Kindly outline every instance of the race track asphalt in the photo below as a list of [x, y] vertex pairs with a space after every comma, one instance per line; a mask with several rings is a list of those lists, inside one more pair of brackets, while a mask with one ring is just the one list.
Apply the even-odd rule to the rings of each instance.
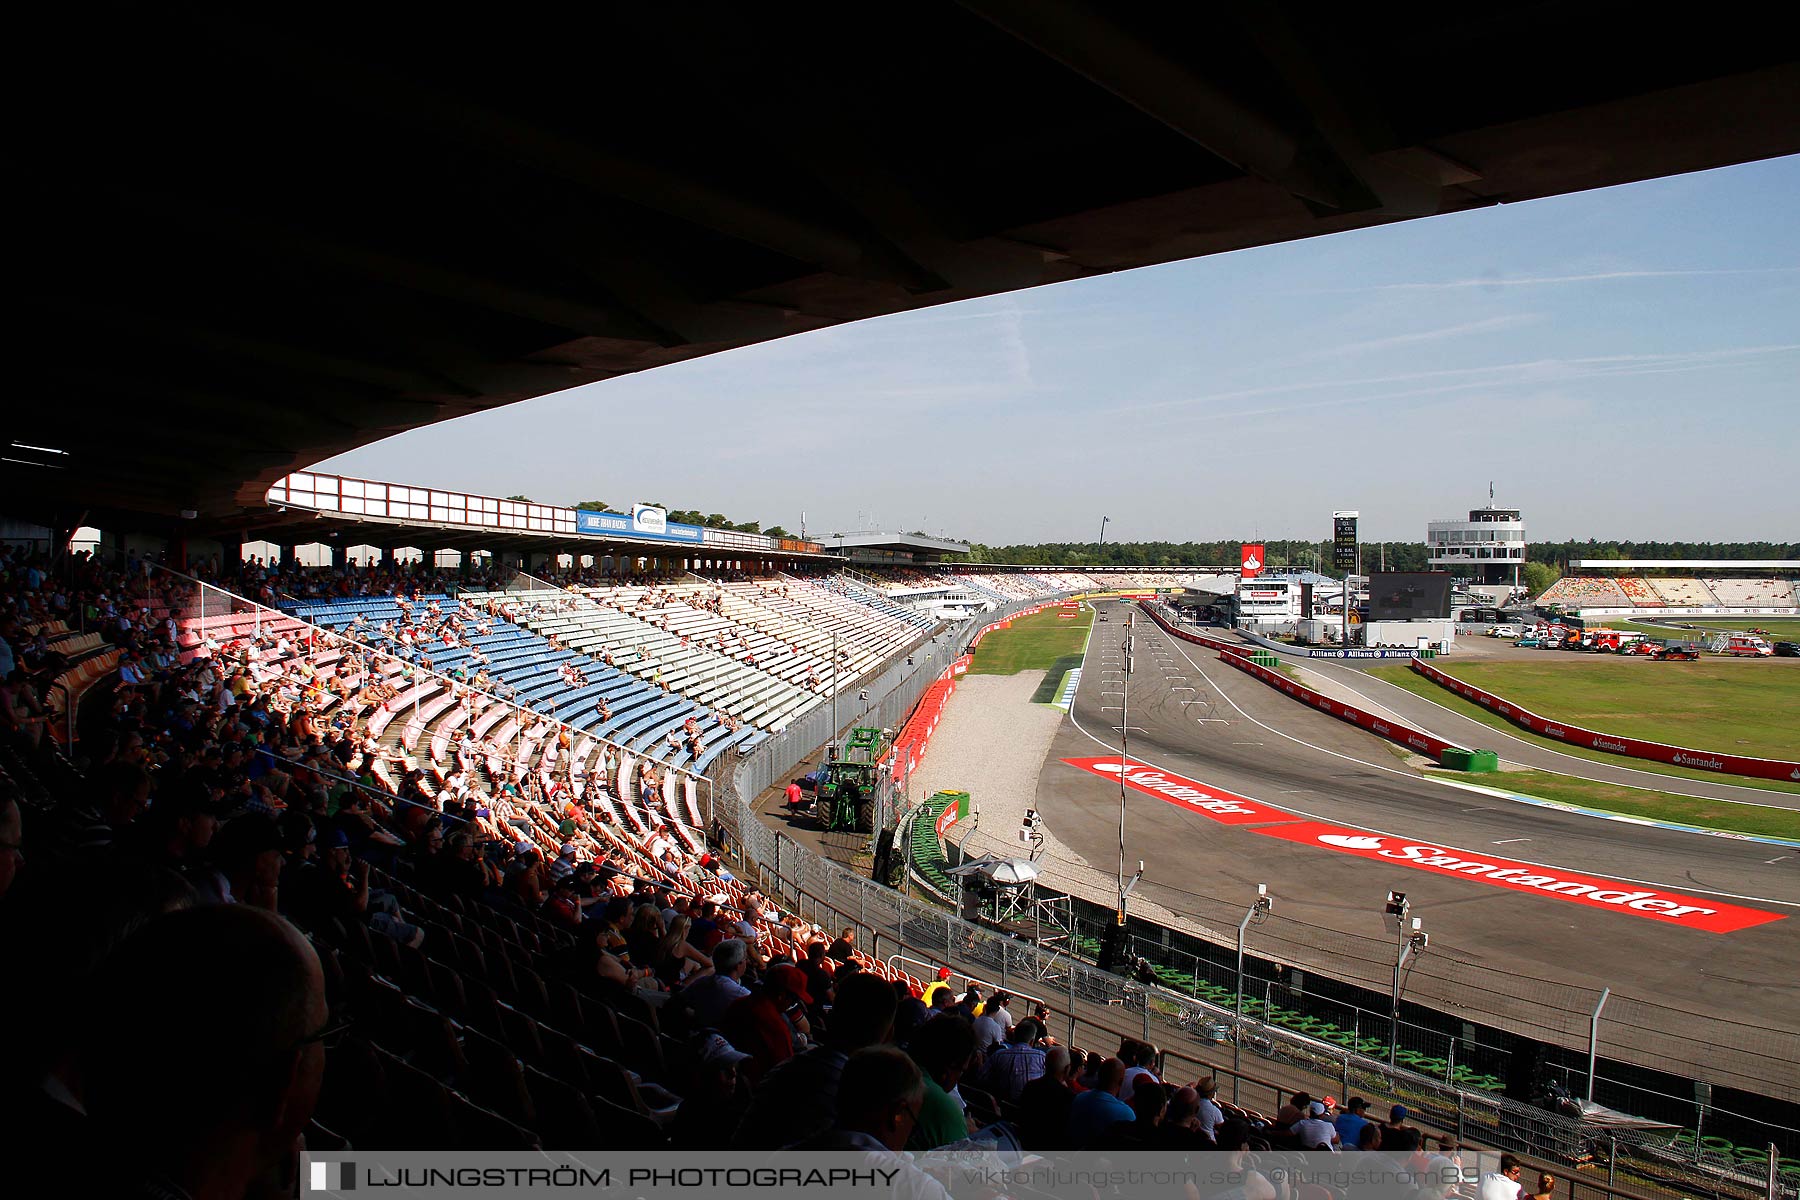
[[[1394, 926], [1381, 912], [1388, 889], [1407, 891], [1433, 942], [1406, 982], [1406, 996], [1522, 1032], [1575, 1045], [1586, 1039], [1586, 1007], [1603, 986], [1613, 989], [1601, 1049], [1683, 1073], [1696, 1066], [1720, 1082], [1789, 1082], [1770, 1091], [1793, 1094], [1795, 1070], [1770, 1071], [1769, 1059], [1800, 1060], [1800, 853], [1760, 843], [1620, 823], [1500, 800], [1423, 779], [1406, 768], [1386, 742], [1312, 710], [1219, 661], [1217, 654], [1170, 637], [1140, 614], [1129, 697], [1130, 758], [1290, 812], [1380, 835], [1387, 845], [1426, 844], [1603, 877], [1782, 916], [1781, 920], [1722, 934], [1424, 870], [1259, 834], [1259, 825], [1227, 825], [1158, 797], [1129, 790], [1126, 801], [1127, 874], [1145, 863], [1139, 893], [1209, 929], [1231, 932], [1261, 882], [1275, 899], [1275, 918], [1250, 932], [1253, 951], [1387, 990], [1393, 958]], [[1125, 603], [1102, 603], [1071, 712], [1039, 774], [1039, 810], [1063, 843], [1108, 874], [1118, 855], [1119, 784], [1059, 761], [1119, 753]]]

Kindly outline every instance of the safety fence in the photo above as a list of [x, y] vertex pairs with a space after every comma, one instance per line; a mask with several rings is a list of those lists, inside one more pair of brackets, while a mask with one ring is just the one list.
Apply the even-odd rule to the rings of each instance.
[[1533, 733], [1584, 748], [1692, 769], [1767, 779], [1800, 782], [1800, 762], [1757, 758], [1720, 752], [1696, 750], [1590, 730], [1576, 725], [1544, 718], [1498, 695], [1470, 685], [1430, 664], [1415, 660], [1412, 668], [1431, 681], [1499, 715]]
[[[1290, 965], [1304, 950], [1315, 961], [1351, 946], [1347, 987], [1380, 988], [1392, 967], [1392, 946], [1297, 922], [1274, 920], [1257, 927], [1259, 979], [1239, 981], [1217, 958], [1223, 945], [1147, 924], [1132, 929], [1132, 954], [1165, 965], [1182, 960], [1194, 981], [1233, 988], [1231, 1003], [1219, 1003], [1152, 971], [1149, 981], [1122, 977], [1081, 960], [1098, 949], [1095, 926], [1078, 927], [1071, 938], [1043, 938], [974, 923], [862, 876], [754, 818], [754, 800], [829, 736], [811, 743], [793, 729], [742, 761], [733, 775], [735, 818], [743, 857], [767, 890], [810, 921], [864, 929], [872, 953], [899, 952], [1056, 999], [1054, 1006], [1074, 1037], [1084, 1030], [1144, 1037], [1205, 1073], [1228, 1075], [1237, 1087], [1269, 1089], [1268, 1073], [1292, 1072], [1342, 1095], [1358, 1092], [1407, 1103], [1422, 1122], [1476, 1142], [1566, 1164], [1594, 1164], [1651, 1196], [1800, 1197], [1800, 1159], [1781, 1159], [1779, 1175], [1747, 1157], [1773, 1143], [1786, 1155], [1800, 1155], [1800, 1133], [1751, 1111], [1733, 1111], [1690, 1097], [1684, 1102], [1691, 1129], [1608, 1129], [1457, 1082], [1496, 1062], [1498, 1049], [1470, 1035], [1403, 1020], [1397, 1035], [1413, 1061], [1444, 1059], [1448, 1068], [1436, 1078], [1369, 1054], [1361, 1025], [1373, 1015], [1339, 1001], [1350, 1026], [1349, 1046], [1284, 1026], [1333, 981], [1315, 976], [1303, 981]], [[1540, 1041], [1580, 1046], [1598, 995], [1575, 1001], [1582, 989], [1524, 980], [1443, 954], [1431, 964], [1454, 987], [1568, 992], [1527, 1008], [1540, 1016]], [[1662, 1039], [1672, 1072], [1733, 1044], [1722, 1023], [1713, 1023], [1703, 1041], [1681, 1033], [1702, 1017], [1614, 996], [1612, 1014], [1644, 1037]], [[946, 660], [904, 673], [872, 703], [897, 726], [905, 709], [975, 637], [978, 618], [942, 636]], [[1780, 1032], [1742, 1029], [1743, 1067], [1782, 1091], [1800, 1049]], [[1209, 929], [1235, 928], [1244, 908], [1196, 896], [1182, 908]], [[1604, 1075], [1595, 1096], [1636, 1112], [1638, 1095], [1621, 1083], [1610, 1096]], [[1705, 1132], [1727, 1117], [1739, 1141], [1749, 1150]], [[1587, 1175], [1581, 1185], [1606, 1193]]]

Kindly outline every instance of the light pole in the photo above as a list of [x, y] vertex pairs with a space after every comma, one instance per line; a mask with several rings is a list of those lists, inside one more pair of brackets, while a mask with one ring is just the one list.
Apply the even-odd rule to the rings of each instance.
[[1110, 517], [1103, 516], [1098, 545], [1103, 547], [1105, 531], [1107, 525], [1110, 521]]
[[1396, 1066], [1400, 1019], [1400, 1001], [1403, 973], [1407, 961], [1426, 949], [1430, 936], [1422, 931], [1422, 918], [1410, 917], [1410, 902], [1405, 893], [1390, 890], [1384, 911], [1396, 918], [1396, 956], [1392, 980], [1390, 1041], [1388, 1060], [1390, 1068]]
[[1241, 1072], [1241, 1055], [1243, 1032], [1245, 942], [1247, 929], [1260, 916], [1272, 912], [1272, 898], [1268, 896], [1266, 884], [1258, 883], [1257, 888], [1257, 899], [1247, 910], [1237, 929], [1237, 945], [1236, 968], [1234, 1044], [1233, 1052], [1234, 1062], [1233, 1095], [1236, 1100]]
[[[1128, 884], [1124, 876], [1126, 825], [1126, 775], [1129, 768], [1128, 745], [1129, 715], [1129, 684], [1132, 672], [1134, 639], [1133, 628], [1135, 611], [1130, 611], [1127, 618], [1125, 637], [1122, 643], [1124, 662], [1120, 733], [1121, 737], [1117, 882], [1118, 886], [1118, 901], [1116, 920], [1121, 939], [1126, 925], [1128, 896], [1144, 873], [1141, 860], [1137, 874]], [[1123, 954], [1124, 947], [1122, 942], [1120, 949]]]

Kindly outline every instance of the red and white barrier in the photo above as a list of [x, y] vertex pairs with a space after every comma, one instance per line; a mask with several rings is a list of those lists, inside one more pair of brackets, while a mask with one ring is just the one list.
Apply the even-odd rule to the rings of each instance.
[[1177, 637], [1221, 652], [1221, 661], [1242, 671], [1316, 709], [1407, 748], [1440, 760], [1446, 750], [1460, 747], [1410, 727], [1341, 702], [1302, 685], [1285, 675], [1252, 662], [1249, 657], [1249, 649], [1240, 644], [1223, 642], [1177, 629], [1153, 609], [1146, 606], [1145, 610], [1160, 627]]
[[1590, 730], [1539, 716], [1499, 696], [1468, 684], [1422, 660], [1413, 660], [1413, 669], [1432, 681], [1504, 717], [1528, 731], [1575, 746], [1698, 770], [1800, 783], [1800, 762], [1749, 757], [1718, 752], [1701, 751]]

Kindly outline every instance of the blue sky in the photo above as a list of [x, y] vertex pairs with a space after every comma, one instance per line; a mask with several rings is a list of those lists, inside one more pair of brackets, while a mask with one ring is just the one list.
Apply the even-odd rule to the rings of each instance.
[[924, 529], [991, 543], [1091, 540], [1107, 514], [1109, 540], [1324, 537], [1333, 508], [1359, 508], [1365, 538], [1422, 540], [1425, 522], [1484, 501], [1491, 478], [1500, 503], [1523, 508], [1531, 536], [1724, 540], [1800, 538], [1800, 157], [1790, 158], [1220, 255], [857, 323], [575, 389], [402, 435], [319, 464], [322, 470], [558, 503], [651, 500], [797, 529], [804, 509], [810, 534], [869, 528]]

